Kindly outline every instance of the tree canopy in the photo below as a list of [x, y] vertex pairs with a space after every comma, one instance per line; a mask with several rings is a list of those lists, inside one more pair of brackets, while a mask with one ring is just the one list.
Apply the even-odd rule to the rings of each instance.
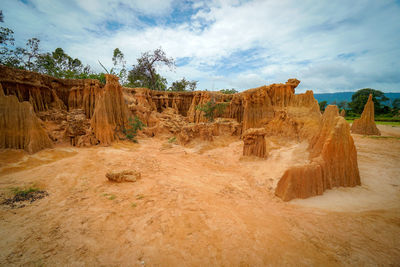
[[221, 89], [220, 92], [226, 94], [234, 94], [239, 92], [235, 89], [233, 88], [231, 89]]
[[142, 53], [141, 57], [137, 59], [137, 64], [133, 65], [128, 75], [128, 85], [131, 87], [145, 87], [154, 90], [165, 91], [167, 88], [167, 83], [166, 79], [157, 73], [157, 67], [162, 66], [166, 66], [170, 69], [173, 69], [175, 66], [175, 62], [173, 58], [168, 58], [165, 53], [160, 47], [152, 52], [148, 51], [144, 53]]
[[382, 102], [386, 101], [389, 99], [381, 91], [369, 88], [359, 89], [356, 93], [355, 92], [352, 96], [352, 101], [348, 104], [352, 111], [358, 114], [361, 114], [368, 99], [370, 93], [371, 95], [372, 93], [372, 100], [373, 98], [375, 112], [378, 114], [385, 112], [385, 108], [382, 104]]
[[317, 104], [319, 104], [320, 110], [322, 113], [324, 111], [327, 105], [327, 101], [321, 101]]
[[181, 78], [183, 79], [173, 82], [171, 87], [168, 88], [169, 91], [195, 91], [195, 90], [197, 86], [197, 81], [189, 81], [184, 78]]

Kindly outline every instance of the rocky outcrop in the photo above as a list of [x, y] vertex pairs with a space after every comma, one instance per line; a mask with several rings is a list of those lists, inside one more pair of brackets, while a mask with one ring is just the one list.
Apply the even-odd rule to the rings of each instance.
[[[129, 117], [138, 116], [147, 126], [142, 132], [150, 137], [159, 135], [176, 136], [180, 144], [186, 145], [194, 140], [213, 141], [216, 136], [242, 136], [244, 142], [243, 155], [253, 155], [263, 158], [267, 157], [266, 138], [276, 137], [309, 142], [309, 164], [288, 168], [278, 183], [275, 194], [286, 201], [295, 198], [303, 198], [321, 194], [327, 189], [337, 186], [354, 186], [360, 184], [356, 150], [350, 132], [350, 126], [338, 113], [337, 106], [328, 106], [325, 112], [322, 116], [312, 91], [301, 94], [294, 94], [299, 81], [295, 79], [289, 79], [286, 83], [264, 86], [229, 95], [216, 92], [160, 92], [142, 88], [123, 88], [118, 82], [118, 77], [106, 75], [107, 82], [105, 86], [94, 80], [64, 80], [27, 71], [11, 69], [0, 65], [0, 80], [5, 88], [0, 88], [2, 120], [0, 124], [1, 128], [1, 147], [22, 148], [30, 152], [34, 152], [52, 144], [46, 133], [50, 135], [53, 142], [68, 142], [74, 146], [107, 145], [122, 137], [122, 130], [127, 127]], [[373, 104], [371, 96], [360, 119], [352, 125], [353, 132], [362, 131], [378, 135], [373, 116]], [[225, 103], [226, 107], [216, 118], [214, 122], [209, 123], [197, 106], [212, 100], [218, 103]], [[18, 121], [13, 126], [10, 121]], [[38, 119], [36, 113], [43, 121]]]
[[58, 108], [62, 102], [63, 109], [67, 109], [70, 96], [70, 92], [73, 87], [83, 89], [85, 86], [85, 81], [92, 81], [94, 80], [72, 79], [60, 79], [47, 75], [45, 75], [34, 72], [6, 67], [7, 66], [0, 65], [0, 82], [2, 84], [5, 95], [15, 95], [20, 102], [25, 101], [30, 102], [35, 112], [45, 111], [54, 107]]
[[345, 117], [346, 117], [346, 110], [344, 109], [342, 109], [340, 113], [340, 116]]
[[308, 149], [310, 153], [310, 164], [306, 165], [289, 168], [284, 174], [278, 183], [275, 192], [276, 195], [286, 201], [296, 198], [305, 198], [317, 195], [321, 195], [325, 190], [338, 186], [352, 187], [360, 184], [360, 178], [357, 161], [357, 154], [353, 139], [351, 137], [349, 124], [339, 115], [337, 106], [329, 105], [323, 114], [319, 130], [311, 140]]
[[375, 123], [374, 118], [374, 103], [372, 99], [372, 94], [370, 94], [367, 102], [364, 107], [364, 109], [361, 115], [361, 119], [355, 119], [351, 127], [351, 132], [354, 133], [366, 135], [381, 135], [381, 134]]
[[4, 95], [2, 86], [0, 85], [0, 148], [23, 149], [30, 153], [34, 153], [45, 148], [49, 148], [52, 147], [52, 143], [42, 126], [40, 121], [35, 114], [32, 105], [28, 102], [19, 102], [17, 97], [13, 95], [9, 96]]
[[106, 173], [106, 177], [109, 181], [114, 182], [120, 183], [123, 182], [135, 182], [139, 179], [141, 178], [141, 173], [136, 171], [123, 170], [125, 171], [117, 172], [110, 172]]
[[119, 84], [117, 76], [106, 74], [106, 84], [102, 91], [97, 94], [96, 105], [93, 116], [91, 120], [91, 127], [97, 139], [99, 140], [100, 144], [109, 145], [115, 140], [118, 133], [122, 132], [123, 128], [127, 126], [128, 120], [130, 113], [124, 99], [122, 92], [122, 86]]
[[83, 109], [87, 118], [91, 118], [93, 116], [95, 107], [95, 100], [97, 95], [101, 89], [101, 83], [97, 80], [84, 80], [84, 87], [79, 86], [75, 86], [70, 89], [68, 100], [68, 110], [79, 109]]
[[243, 149], [243, 155], [246, 156], [256, 156], [262, 158], [266, 158], [268, 153], [267, 150], [265, 138], [266, 132], [265, 128], [250, 128], [245, 131], [242, 136], [244, 144]]
[[240, 136], [241, 132], [241, 125], [234, 120], [225, 119], [218, 118], [214, 122], [210, 123], [191, 123], [186, 125], [182, 127], [178, 136], [178, 139], [181, 144], [185, 145], [196, 139], [199, 139], [205, 141], [213, 141], [215, 136], [220, 136], [224, 135], [229, 136]]

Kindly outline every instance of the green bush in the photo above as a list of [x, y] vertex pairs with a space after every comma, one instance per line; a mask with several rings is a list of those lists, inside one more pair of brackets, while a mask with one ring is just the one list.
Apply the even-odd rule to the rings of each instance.
[[140, 120], [136, 115], [134, 119], [133, 120], [130, 116], [128, 120], [128, 126], [130, 127], [122, 129], [124, 134], [125, 134], [126, 138], [133, 142], [137, 143], [136, 137], [137, 133], [138, 130], [142, 130], [143, 127], [145, 127], [145, 124], [142, 122]]
[[214, 117], [215, 115], [219, 116], [222, 115], [228, 104], [229, 103], [216, 103], [212, 98], [210, 101], [205, 104], [196, 106], [196, 109], [201, 111], [204, 112], [204, 117], [206, 117], [209, 121], [210, 122], [214, 121]]

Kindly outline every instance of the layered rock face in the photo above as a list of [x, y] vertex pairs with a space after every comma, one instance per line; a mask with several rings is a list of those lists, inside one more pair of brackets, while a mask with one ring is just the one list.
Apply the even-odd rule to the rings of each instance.
[[352, 125], [351, 130], [354, 133], [366, 135], [381, 135], [381, 134], [379, 130], [376, 126], [374, 119], [374, 104], [372, 98], [372, 94], [370, 94], [367, 102], [364, 107], [364, 109], [361, 115], [360, 119], [355, 119]]
[[94, 113], [95, 105], [95, 100], [97, 95], [101, 90], [101, 83], [97, 80], [85, 80], [83, 87], [79, 86], [75, 86], [70, 89], [68, 100], [68, 110], [77, 109], [83, 109], [87, 118], [92, 118]]
[[286, 201], [296, 198], [306, 198], [311, 196], [320, 195], [327, 189], [338, 186], [344, 186], [349, 187], [360, 185], [360, 178], [357, 161], [357, 154], [353, 139], [351, 137], [349, 124], [339, 115], [337, 106], [329, 105], [326, 109], [322, 117], [319, 131], [311, 139], [308, 150], [310, 151], [310, 164], [298, 167], [289, 168], [284, 174], [278, 183], [275, 193], [276, 195]]
[[35, 114], [32, 105], [28, 102], [19, 102], [17, 96], [5, 96], [1, 84], [0, 85], [0, 112], [1, 116], [0, 121], [0, 148], [23, 149], [30, 153], [34, 153], [42, 149], [52, 147], [52, 143], [44, 129], [42, 127], [40, 121]]
[[265, 138], [266, 132], [265, 128], [250, 128], [244, 132], [242, 136], [244, 144], [243, 149], [243, 155], [246, 156], [256, 156], [262, 158], [266, 158], [267, 156], [267, 150]]
[[196, 123], [190, 123], [183, 126], [180, 131], [178, 137], [179, 142], [184, 145], [189, 143], [193, 140], [197, 138], [204, 141], [213, 141], [215, 136], [219, 136], [223, 135], [230, 136], [240, 136], [241, 132], [241, 125], [234, 120], [222, 119], [217, 119], [211, 123], [202, 123], [204, 122]]
[[96, 137], [101, 144], [108, 145], [112, 143], [116, 138], [116, 134], [121, 131], [127, 125], [130, 114], [122, 93], [122, 87], [118, 81], [118, 77], [112, 75], [106, 74], [106, 84], [103, 90], [99, 92], [96, 98], [96, 106], [91, 121], [91, 125]]
[[[2, 148], [23, 148], [30, 152], [34, 152], [45, 147], [50, 147], [52, 143], [46, 134], [49, 134], [53, 142], [64, 142], [74, 146], [107, 145], [123, 137], [122, 130], [128, 126], [128, 118], [138, 116], [147, 126], [142, 132], [149, 136], [176, 136], [181, 145], [186, 145], [196, 139], [204, 141], [213, 141], [215, 136], [235, 136], [243, 138], [243, 154], [266, 158], [268, 154], [266, 143], [268, 138], [275, 137], [309, 143], [309, 164], [290, 168], [284, 174], [278, 183], [275, 194], [286, 201], [295, 198], [304, 198], [321, 194], [327, 189], [337, 186], [354, 186], [360, 184], [356, 150], [350, 132], [350, 126], [338, 113], [337, 106], [328, 106], [325, 112], [322, 116], [312, 91], [295, 95], [295, 89], [300, 81], [290, 78], [286, 83], [264, 86], [229, 95], [216, 92], [160, 92], [142, 88], [123, 88], [118, 82], [118, 78], [107, 74], [105, 86], [94, 80], [63, 80], [27, 71], [11, 69], [0, 65], [0, 81], [5, 86], [1, 91], [1, 136]], [[218, 115], [213, 123], [208, 123], [202, 111], [195, 108], [212, 100], [217, 103], [225, 103], [226, 108]], [[360, 128], [371, 131], [368, 123], [373, 122], [373, 104], [370, 96], [360, 121], [353, 124], [354, 131]], [[18, 125], [11, 125], [9, 121], [18, 121]], [[39, 120], [36, 115], [44, 121]]]
[[20, 102], [25, 101], [30, 102], [35, 112], [44, 111], [54, 108], [61, 108], [66, 109], [68, 105], [70, 91], [72, 87], [79, 88], [84, 88], [86, 80], [68, 79], [60, 79], [45, 75], [29, 71], [10, 68], [0, 65], [0, 81], [2, 84], [5, 95], [15, 95]]

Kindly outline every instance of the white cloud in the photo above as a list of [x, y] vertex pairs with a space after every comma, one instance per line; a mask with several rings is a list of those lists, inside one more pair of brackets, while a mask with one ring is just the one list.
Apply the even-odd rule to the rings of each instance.
[[[400, 91], [400, 34], [400, 7], [393, 1], [302, 1], [300, 5], [297, 1], [193, 1], [190, 6], [197, 11], [190, 15], [187, 2], [150, 0], [144, 1], [130, 1], [90, 0], [80, 1], [32, 0], [28, 6], [16, 0], [6, 0], [4, 7], [7, 24], [17, 32], [16, 36], [26, 38], [39, 35], [46, 50], [61, 46], [70, 54], [95, 67], [98, 59], [110, 66], [112, 50], [117, 46], [124, 52], [128, 62], [133, 64], [140, 53], [162, 46], [168, 55], [177, 58], [190, 57], [189, 65], [181, 66], [174, 72], [161, 71], [171, 82], [184, 76], [188, 79], [199, 80], [200, 89], [234, 88], [243, 89], [259, 86], [263, 83], [284, 82], [289, 78], [296, 77], [302, 81], [299, 90], [312, 89], [316, 91], [354, 90], [363, 87], [373, 87], [387, 91]], [[179, 23], [168, 23], [174, 13], [186, 19]], [[245, 52], [258, 48], [258, 53]], [[256, 66], [250, 62], [259, 62]]]

